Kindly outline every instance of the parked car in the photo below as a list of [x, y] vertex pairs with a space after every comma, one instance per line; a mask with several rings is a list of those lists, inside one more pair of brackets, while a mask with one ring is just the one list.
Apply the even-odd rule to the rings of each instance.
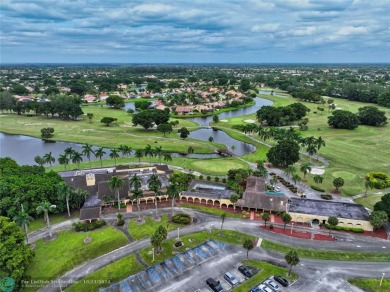
[[214, 279], [210, 278], [209, 277], [206, 281], [207, 285], [215, 292], [219, 292], [223, 291], [223, 289], [219, 281], [215, 281]]
[[287, 280], [281, 276], [279, 275], [275, 275], [274, 278], [274, 280], [281, 284], [281, 285], [285, 287], [289, 286], [289, 284], [288, 280]]
[[259, 287], [261, 289], [265, 292], [274, 292], [271, 288], [264, 284], [260, 284]]
[[224, 277], [226, 280], [227, 281], [233, 286], [237, 285], [239, 283], [237, 279], [229, 272], [225, 273]]
[[270, 279], [267, 280], [263, 282], [270, 287], [275, 291], [280, 291], [280, 288], [278, 284], [274, 281]]
[[258, 285], [254, 287], [249, 291], [252, 292], [264, 292], [264, 290], [262, 290]]
[[242, 265], [238, 267], [238, 270], [245, 276], [249, 278], [253, 276], [253, 275], [252, 271], [246, 266]]

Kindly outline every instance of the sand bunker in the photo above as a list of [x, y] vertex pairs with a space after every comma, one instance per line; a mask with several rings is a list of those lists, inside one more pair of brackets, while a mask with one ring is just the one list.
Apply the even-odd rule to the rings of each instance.
[[244, 122], [249, 123], [254, 123], [257, 121], [250, 119], [246, 120], [244, 120]]
[[321, 168], [312, 168], [310, 172], [312, 174], [316, 175], [320, 175], [325, 173], [325, 169]]

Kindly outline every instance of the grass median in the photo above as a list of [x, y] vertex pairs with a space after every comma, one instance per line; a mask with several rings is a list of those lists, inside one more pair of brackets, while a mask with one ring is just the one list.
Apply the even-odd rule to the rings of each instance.
[[209, 231], [204, 231], [188, 235], [183, 236], [179, 239], [185, 244], [179, 248], [173, 247], [175, 240], [167, 240], [163, 242], [162, 247], [162, 252], [159, 254], [155, 254], [155, 260], [153, 263], [152, 247], [146, 248], [140, 251], [140, 255], [142, 256], [146, 263], [150, 265], [154, 265], [174, 256], [176, 255], [172, 252], [179, 253], [185, 252], [187, 248], [192, 248], [210, 239], [212, 239], [223, 242], [231, 244], [235, 244], [242, 245], [245, 239], [249, 239], [253, 240], [256, 238], [253, 236], [234, 231], [228, 230], [218, 230], [214, 230], [210, 233]]
[[[65, 231], [57, 233], [57, 238], [47, 242], [42, 239], [36, 242], [35, 255], [28, 269], [28, 275], [33, 279], [39, 279], [50, 280], [62, 275], [76, 266], [84, 262], [95, 258], [118, 248], [129, 243], [126, 236], [112, 227], [108, 226], [94, 231], [86, 232]], [[90, 243], [84, 243], [85, 237], [91, 237]]]
[[306, 258], [324, 260], [349, 261], [379, 262], [390, 262], [390, 253], [386, 252], [359, 252], [345, 251], [323, 250], [306, 249], [298, 248], [266, 240], [263, 240], [261, 246], [262, 248], [285, 254], [291, 250], [295, 250], [301, 258]]
[[379, 280], [381, 279], [364, 279], [358, 278], [360, 279], [349, 279], [348, 282], [355, 286], [359, 287], [365, 291], [380, 292], [386, 292], [390, 291], [390, 279], [383, 279], [382, 284], [383, 285], [379, 286], [381, 281]]

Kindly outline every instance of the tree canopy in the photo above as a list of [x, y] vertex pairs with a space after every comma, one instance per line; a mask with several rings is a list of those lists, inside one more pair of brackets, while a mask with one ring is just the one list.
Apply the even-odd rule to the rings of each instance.
[[25, 244], [25, 236], [15, 222], [12, 222], [9, 218], [0, 216], [0, 278], [7, 277], [12, 277], [15, 281], [15, 291], [19, 291], [21, 287], [21, 280], [28, 280], [27, 272], [29, 264], [34, 256], [34, 252], [31, 250], [30, 246]]
[[133, 114], [132, 120], [133, 126], [135, 126], [140, 125], [146, 129], [152, 128], [154, 124], [158, 126], [158, 125], [168, 123], [169, 119], [169, 110], [168, 110], [149, 109], [151, 110], [145, 110], [135, 114]]
[[116, 109], [120, 109], [124, 107], [125, 105], [124, 99], [121, 97], [117, 95], [110, 95], [106, 100], [106, 104]]
[[351, 130], [357, 128], [359, 124], [359, 120], [357, 116], [353, 113], [345, 110], [335, 110], [332, 114], [332, 115], [328, 117], [328, 125], [331, 127], [339, 129], [346, 129]]
[[358, 113], [357, 116], [361, 124], [365, 125], [374, 126], [383, 126], [388, 123], [387, 122], [387, 118], [384, 111], [380, 111], [377, 107], [373, 106], [366, 106], [358, 109]]
[[381, 200], [374, 205], [374, 211], [382, 211], [386, 212], [387, 215], [390, 221], [390, 193], [386, 193], [386, 194], [382, 196]]
[[286, 167], [293, 164], [299, 160], [299, 147], [298, 143], [292, 140], [281, 140], [283, 141], [279, 141], [277, 145], [271, 148], [267, 154], [267, 159], [268, 157], [269, 162], [276, 166]]

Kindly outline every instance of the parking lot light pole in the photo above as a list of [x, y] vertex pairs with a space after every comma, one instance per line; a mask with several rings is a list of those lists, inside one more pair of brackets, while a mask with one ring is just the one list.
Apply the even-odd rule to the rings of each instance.
[[177, 240], [180, 240], [179, 231], [180, 228], [177, 228], [177, 232], [178, 236], [177, 234]]
[[291, 233], [292, 235], [294, 223], [292, 221], [291, 229]]
[[385, 275], [385, 273], [382, 273], [382, 277], [380, 282], [379, 287], [381, 287], [383, 280], [383, 279]]
[[156, 261], [155, 260], [155, 256], [154, 251], [155, 250], [153, 246], [152, 250], [153, 254], [153, 257], [152, 262]]

